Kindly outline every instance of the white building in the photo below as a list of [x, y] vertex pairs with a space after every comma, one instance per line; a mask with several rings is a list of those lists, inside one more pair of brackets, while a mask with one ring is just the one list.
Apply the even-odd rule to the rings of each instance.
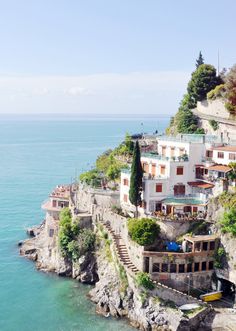
[[[212, 136], [196, 135], [182, 135], [178, 137], [158, 137], [158, 153], [143, 153], [141, 157], [141, 162], [144, 170], [143, 183], [143, 191], [142, 196], [143, 202], [140, 211], [149, 214], [155, 212], [164, 212], [165, 214], [186, 212], [191, 213], [204, 212], [206, 209], [208, 198], [216, 184], [215, 185], [216, 178], [224, 178], [226, 173], [231, 169], [222, 163], [218, 169], [215, 164], [218, 159], [214, 157], [220, 147], [215, 147], [214, 139]], [[127, 169], [121, 172], [121, 180], [120, 201], [123, 208], [128, 209], [132, 209], [129, 199], [129, 193], [130, 173]], [[213, 153], [210, 161], [209, 151]], [[236, 147], [229, 146], [232, 150]], [[214, 177], [208, 175], [214, 173]]]

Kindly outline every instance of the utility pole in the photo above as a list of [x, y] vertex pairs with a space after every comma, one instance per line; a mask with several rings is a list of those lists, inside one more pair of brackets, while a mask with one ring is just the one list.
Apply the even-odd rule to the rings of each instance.
[[218, 51], [218, 67], [217, 65], [218, 71], [218, 77], [220, 73], [220, 61], [219, 48]]

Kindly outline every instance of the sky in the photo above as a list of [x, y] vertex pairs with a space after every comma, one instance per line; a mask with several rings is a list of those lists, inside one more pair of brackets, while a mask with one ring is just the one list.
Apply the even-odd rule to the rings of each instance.
[[185, 91], [187, 83], [195, 66], [195, 61], [201, 49], [206, 63], [217, 65], [218, 49], [220, 56], [220, 68], [228, 68], [236, 63], [235, 22], [236, 0], [197, 0], [82, 0], [0, 0], [0, 113], [9, 114], [65, 113], [80, 114], [174, 114]]

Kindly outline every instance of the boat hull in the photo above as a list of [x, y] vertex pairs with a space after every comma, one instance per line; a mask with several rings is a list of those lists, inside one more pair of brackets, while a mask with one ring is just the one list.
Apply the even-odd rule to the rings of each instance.
[[204, 302], [208, 302], [220, 300], [222, 297], [222, 292], [218, 291], [220, 292], [213, 292], [205, 294], [200, 296], [200, 299], [204, 301]]

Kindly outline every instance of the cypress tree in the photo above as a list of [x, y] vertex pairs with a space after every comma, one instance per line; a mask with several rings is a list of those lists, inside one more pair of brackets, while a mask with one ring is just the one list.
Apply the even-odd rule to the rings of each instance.
[[198, 59], [196, 61], [196, 67], [197, 69], [200, 65], [204, 64], [204, 59], [202, 55], [201, 51], [200, 51]]
[[136, 141], [134, 149], [132, 164], [131, 169], [130, 187], [129, 192], [129, 199], [132, 204], [136, 207], [136, 218], [138, 215], [138, 206], [140, 205], [141, 201], [142, 183], [143, 171], [140, 159], [140, 150], [138, 141]]

